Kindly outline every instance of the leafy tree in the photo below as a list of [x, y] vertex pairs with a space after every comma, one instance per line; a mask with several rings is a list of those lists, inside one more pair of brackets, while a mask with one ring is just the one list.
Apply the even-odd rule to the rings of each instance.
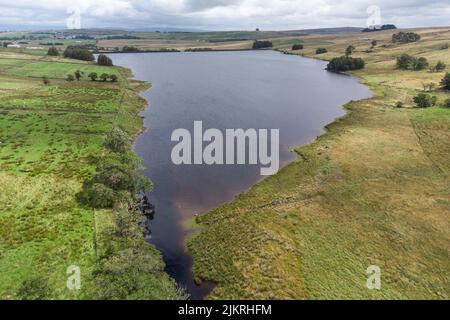
[[105, 82], [109, 79], [109, 75], [105, 73], [104, 73], [100, 75], [100, 79], [104, 82]]
[[294, 44], [292, 47], [293, 52], [294, 51], [299, 50], [305, 49], [304, 48], [303, 44]]
[[410, 68], [413, 60], [414, 60], [414, 57], [413, 57], [408, 54], [402, 54], [401, 56], [397, 57], [397, 68], [405, 70]]
[[105, 147], [114, 152], [124, 152], [130, 149], [130, 139], [127, 133], [125, 132], [121, 129], [117, 127], [114, 127], [111, 131], [107, 133], [104, 143]]
[[108, 78], [112, 81], [110, 82], [117, 82], [118, 78], [117, 75], [113, 74], [112, 74], [108, 76], [110, 77]]
[[70, 47], [67, 47], [63, 54], [65, 58], [69, 58], [74, 59], [88, 61], [94, 61], [95, 59], [94, 55], [87, 49], [78, 47], [68, 46]]
[[42, 300], [47, 299], [52, 292], [47, 280], [41, 277], [33, 277], [24, 281], [20, 286], [17, 292], [17, 296], [22, 300]]
[[428, 108], [436, 105], [437, 101], [437, 97], [429, 95], [430, 94], [420, 93], [415, 97], [413, 99], [417, 107], [422, 108]]
[[47, 54], [49, 56], [59, 56], [60, 53], [59, 52], [57, 48], [53, 46], [49, 48]]
[[82, 77], [82, 72], [79, 70], [78, 69], [75, 73], [75, 77], [77, 81], [80, 81]]
[[363, 69], [365, 66], [365, 62], [363, 59], [359, 58], [354, 58], [346, 56], [342, 56], [342, 57], [333, 58], [328, 65], [327, 68], [328, 71], [332, 71], [337, 72], [355, 70]]
[[96, 81], [98, 77], [98, 74], [95, 72], [91, 72], [88, 76], [92, 81]]
[[447, 73], [445, 77], [442, 79], [441, 83], [444, 89], [446, 90], [450, 90], [450, 73]]
[[111, 188], [101, 183], [93, 183], [91, 184], [86, 184], [84, 187], [82, 192], [77, 195], [77, 199], [81, 202], [94, 208], [112, 208], [116, 200], [115, 193]]
[[392, 41], [395, 43], [408, 43], [420, 41], [421, 37], [419, 34], [413, 32], [400, 32], [398, 33], [393, 35], [392, 37]]
[[71, 74], [67, 75], [66, 81], [67, 80], [69, 82], [73, 82], [75, 79], [75, 77]]
[[273, 47], [273, 43], [270, 41], [261, 41], [255, 40], [253, 44], [253, 49], [260, 49], [269, 48]]
[[316, 54], [323, 54], [328, 52], [326, 48], [319, 48], [316, 50]]
[[378, 42], [376, 41], [378, 40], [372, 40], [371, 45], [371, 47], [372, 49], [376, 47]]
[[42, 80], [44, 84], [45, 86], [46, 84], [46, 86], [50, 84], [50, 82], [47, 76], [44, 76], [42, 79]]
[[98, 65], [107, 66], [113, 66], [113, 63], [111, 59], [107, 56], [103, 54], [100, 54], [97, 59], [97, 61]]
[[347, 47], [346, 50], [346, 56], [351, 56], [353, 53], [355, 49], [356, 48], [352, 45], [351, 45]]

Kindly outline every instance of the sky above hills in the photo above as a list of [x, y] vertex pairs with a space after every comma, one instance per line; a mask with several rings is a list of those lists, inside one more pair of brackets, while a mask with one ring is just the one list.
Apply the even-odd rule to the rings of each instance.
[[258, 28], [265, 30], [283, 30], [351, 26], [365, 27], [369, 25], [393, 23], [401, 27], [450, 26], [450, 0], [289, 0], [77, 0], [0, 0], [0, 29], [23, 30], [46, 28], [79, 28], [134, 28], [138, 29], [154, 27], [207, 30], [251, 30]]

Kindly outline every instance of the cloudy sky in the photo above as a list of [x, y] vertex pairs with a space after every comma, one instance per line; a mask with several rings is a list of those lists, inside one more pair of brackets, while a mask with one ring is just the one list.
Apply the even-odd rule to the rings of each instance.
[[383, 24], [392, 23], [402, 27], [441, 26], [450, 25], [450, 0], [250, 0], [12, 0], [0, 0], [0, 28], [21, 29], [54, 27], [66, 28], [68, 18], [80, 16], [81, 28], [100, 27], [135, 28], [157, 27], [184, 28], [206, 30], [251, 30], [258, 27], [264, 30], [278, 30], [351, 26], [364, 27], [380, 17]]

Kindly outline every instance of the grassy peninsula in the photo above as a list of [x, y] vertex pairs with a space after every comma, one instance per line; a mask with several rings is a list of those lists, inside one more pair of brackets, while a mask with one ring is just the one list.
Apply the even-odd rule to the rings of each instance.
[[[446, 28], [410, 30], [421, 35], [421, 40], [410, 43], [393, 43], [392, 36], [396, 31], [331, 35], [314, 35], [273, 39], [274, 47], [288, 54], [296, 54], [327, 60], [344, 55], [349, 46], [355, 47], [351, 56], [364, 58], [366, 69], [350, 72], [373, 90], [374, 98], [351, 102], [345, 106], [348, 114], [327, 127], [327, 133], [311, 144], [294, 150], [299, 157], [278, 174], [263, 181], [234, 200], [198, 218], [198, 233], [189, 240], [188, 247], [194, 258], [194, 272], [200, 279], [215, 281], [217, 285], [209, 299], [432, 299], [448, 299], [450, 295], [449, 279], [450, 259], [450, 189], [450, 108], [443, 107], [450, 95], [438, 85], [446, 72], [399, 70], [396, 66], [396, 58], [403, 54], [427, 58], [431, 66], [441, 60], [450, 66], [450, 30]], [[382, 290], [368, 290], [366, 269], [371, 265], [380, 266], [382, 274]], [[439, 100], [435, 107], [416, 108], [413, 98], [425, 90]], [[305, 49], [292, 51], [292, 46], [300, 39]], [[323, 54], [315, 54], [318, 48], [326, 49]]]

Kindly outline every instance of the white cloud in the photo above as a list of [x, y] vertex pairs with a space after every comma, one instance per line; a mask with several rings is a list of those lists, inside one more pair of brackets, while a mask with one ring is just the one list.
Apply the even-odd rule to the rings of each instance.
[[341, 26], [364, 26], [368, 17], [366, 10], [370, 5], [378, 5], [381, 9], [383, 23], [394, 23], [404, 27], [419, 26], [446, 25], [450, 11], [450, 0], [340, 0], [180, 0], [77, 0], [14, 0], [0, 0], [0, 27], [4, 25], [25, 26], [29, 25], [46, 27], [50, 26], [64, 27], [67, 14], [67, 8], [75, 5], [80, 8], [84, 27], [140, 27], [161, 26], [184, 27], [208, 29], [252, 29], [256, 27], [271, 29], [292, 29]]

